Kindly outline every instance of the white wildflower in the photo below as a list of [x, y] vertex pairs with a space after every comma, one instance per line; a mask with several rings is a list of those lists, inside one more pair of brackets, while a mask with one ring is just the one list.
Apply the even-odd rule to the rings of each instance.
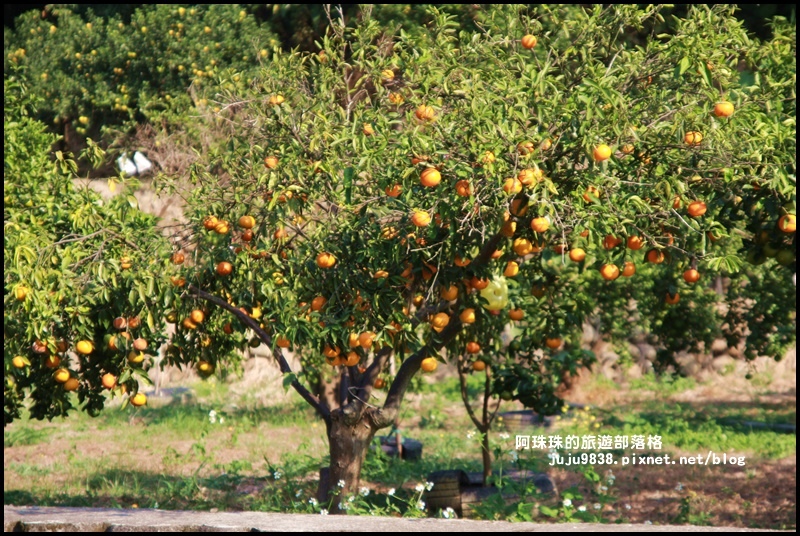
[[593, 508], [596, 510], [600, 510], [601, 508], [602, 507], [600, 503], [594, 503]]
[[572, 501], [569, 499], [564, 499], [563, 502], [563, 506], [568, 507], [569, 507], [572, 505]]
[[425, 502], [420, 500], [421, 501], [418, 501], [416, 506], [418, 510], [424, 510], [426, 505], [425, 506]]
[[632, 508], [630, 504], [625, 504], [625, 509], [627, 510], [631, 510]]
[[298, 499], [302, 494], [302, 490], [297, 490], [295, 494], [295, 495]]
[[425, 487], [424, 484], [421, 483], [416, 485], [415, 489], [417, 492], [421, 492], [424, 491]]
[[278, 470], [276, 470], [273, 474], [273, 478], [276, 480], [280, 480], [282, 476], [282, 473]]
[[353, 502], [355, 500], [355, 496], [352, 495], [348, 497], [348, 502]]
[[510, 436], [508, 433], [504, 432], [498, 434], [499, 438], [505, 440], [510, 438]]
[[387, 493], [390, 496], [394, 496], [396, 491], [395, 488], [391, 488]]
[[370, 493], [370, 492], [369, 488], [365, 487], [361, 487], [359, 491], [360, 495], [364, 497], [368, 496]]
[[466, 436], [468, 440], [473, 438], [475, 434], [474, 431], [469, 431]]
[[454, 510], [450, 507], [447, 507], [442, 513], [443, 518], [447, 519], [456, 518], [456, 514]]
[[676, 491], [682, 491], [684, 488], [683, 484], [679, 482], [675, 488]]
[[646, 525], [652, 525], [652, 521], [648, 520], [647, 520], [643, 523]]
[[433, 489], [434, 485], [434, 483], [430, 482], [426, 482], [425, 484], [425, 488], [427, 491], [431, 491]]
[[349, 508], [349, 504], [345, 502], [340, 502], [339, 505], [338, 504], [340, 510], [346, 510]]
[[327, 509], [321, 509], [320, 512], [321, 515], [328, 515], [328, 513], [329, 513]]
[[608, 489], [608, 487], [606, 486], [602, 486], [600, 487], [601, 491], [607, 491]]
[[224, 417], [220, 417], [219, 419], [219, 423], [222, 424], [226, 421], [225, 420]]
[[582, 505], [578, 507], [578, 511], [583, 512], [585, 512], [587, 509], [585, 505]]
[[345, 486], [345, 481], [343, 480], [339, 480], [337, 485], [338, 485], [339, 488], [344, 488]]
[[310, 498], [308, 502], [312, 507], [316, 507], [318, 505], [318, 501], [314, 498]]

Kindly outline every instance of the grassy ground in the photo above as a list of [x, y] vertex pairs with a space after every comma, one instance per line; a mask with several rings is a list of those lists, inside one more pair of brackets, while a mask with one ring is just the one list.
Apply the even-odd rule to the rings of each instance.
[[[511, 504], [487, 499], [476, 514], [482, 517], [517, 520], [534, 518], [665, 523], [679, 523], [792, 529], [796, 527], [796, 435], [764, 429], [752, 429], [741, 422], [796, 423], [795, 389], [775, 389], [773, 381], [743, 383], [738, 377], [726, 377], [702, 385], [688, 380], [665, 382], [645, 377], [622, 388], [598, 377], [583, 379], [570, 398], [591, 407], [563, 415], [552, 428], [506, 432], [501, 424], [492, 434], [497, 476], [517, 467], [548, 472], [558, 485], [559, 497], [541, 498], [521, 484], [501, 480], [507, 491], [521, 497]], [[217, 381], [193, 383], [194, 401], [140, 409], [132, 413], [111, 408], [95, 419], [80, 414], [54, 423], [20, 420], [4, 430], [4, 502], [17, 505], [51, 505], [316, 512], [327, 505], [314, 504], [319, 468], [328, 462], [324, 427], [302, 403], [292, 396], [265, 408], [256, 398]], [[355, 513], [422, 515], [418, 502], [424, 495], [415, 488], [434, 470], [455, 468], [480, 471], [479, 441], [460, 402], [455, 378], [444, 378], [410, 395], [404, 405], [401, 426], [404, 435], [424, 442], [423, 460], [405, 463], [372, 451], [365, 462], [362, 494], [349, 503]], [[622, 457], [631, 451], [610, 450], [618, 465], [550, 467], [549, 449], [516, 450], [515, 437], [521, 433], [539, 435], [660, 435], [664, 448], [638, 451], [649, 455], [692, 456], [714, 453], [744, 457], [744, 465], [620, 466]], [[503, 411], [521, 409], [512, 403], [504, 403]]]

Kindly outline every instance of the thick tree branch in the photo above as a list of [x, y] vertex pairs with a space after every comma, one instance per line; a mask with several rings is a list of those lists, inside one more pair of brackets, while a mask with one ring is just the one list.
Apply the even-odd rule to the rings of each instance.
[[460, 384], [460, 389], [461, 397], [470, 418], [475, 426], [480, 430], [482, 427], [481, 423], [475, 414], [473, 409], [469, 401], [466, 379], [466, 375], [463, 366], [463, 355], [459, 360], [458, 372]]
[[[271, 347], [273, 346], [271, 338], [261, 327], [258, 322], [237, 308], [220, 298], [202, 290], [190, 284], [187, 289], [190, 293], [199, 298], [214, 304], [228, 311], [238, 318], [241, 322], [254, 331], [259, 338], [266, 344]], [[330, 418], [330, 412], [328, 408], [320, 402], [318, 398], [310, 392], [296, 378], [290, 383], [296, 392], [314, 408], [321, 417], [325, 420], [327, 425]], [[272, 353], [278, 362], [280, 369], [283, 374], [292, 373], [293, 371], [283, 355], [280, 348], [275, 348]]]

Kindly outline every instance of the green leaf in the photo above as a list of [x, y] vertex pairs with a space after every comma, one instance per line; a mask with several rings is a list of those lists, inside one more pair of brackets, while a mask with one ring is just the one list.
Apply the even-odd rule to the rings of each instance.
[[681, 76], [688, 70], [691, 65], [691, 62], [688, 57], [683, 57], [680, 61], [678, 65], [678, 75]]
[[286, 391], [288, 391], [292, 384], [294, 382], [297, 380], [297, 376], [294, 372], [290, 372], [285, 374], [284, 375], [282, 383], [285, 390]]
[[344, 173], [345, 201], [348, 205], [352, 204], [352, 193], [353, 179], [355, 175], [355, 172], [352, 166], [345, 168]]

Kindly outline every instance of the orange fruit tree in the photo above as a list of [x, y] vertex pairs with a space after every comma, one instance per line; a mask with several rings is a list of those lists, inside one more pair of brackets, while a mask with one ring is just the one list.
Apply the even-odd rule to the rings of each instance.
[[[17, 417], [26, 397], [36, 396], [37, 417], [52, 417], [77, 405], [74, 395], [31, 389], [53, 379], [42, 354], [56, 355], [75, 378], [84, 409], [96, 413], [104, 403], [102, 375], [118, 377], [111, 393], [140, 406], [138, 387], [153, 359], [126, 359], [138, 338], [154, 348], [168, 341], [165, 362], [200, 365], [213, 375], [239, 363], [248, 345], [270, 347], [285, 380], [327, 425], [331, 463], [330, 483], [344, 482], [340, 494], [356, 494], [366, 449], [377, 432], [393, 424], [414, 375], [448, 358], [463, 376], [484, 373], [487, 404], [477, 413], [464, 397], [470, 416], [485, 438], [501, 400], [512, 399], [547, 415], [560, 411], [559, 382], [593, 360], [579, 345], [583, 321], [599, 317], [614, 339], [624, 342], [630, 327], [628, 303], [636, 302], [638, 322], [661, 340], [656, 369], [669, 371], [671, 355], [725, 333], [721, 326], [751, 322], [746, 355], [778, 355], [794, 341], [793, 232], [788, 232], [795, 210], [793, 133], [790, 74], [769, 61], [759, 74], [773, 81], [768, 98], [785, 104], [769, 107], [742, 86], [733, 69], [709, 72], [700, 56], [717, 65], [741, 56], [746, 43], [752, 59], [776, 54], [768, 44], [752, 44], [726, 6], [696, 7], [676, 23], [675, 37], [629, 48], [624, 36], [607, 29], [629, 26], [631, 10], [612, 7], [583, 14], [578, 42], [534, 7], [523, 15], [509, 5], [495, 5], [486, 21], [491, 33], [450, 32], [453, 21], [443, 15], [415, 40], [398, 39], [388, 53], [372, 44], [389, 30], [366, 20], [358, 29], [338, 26], [322, 40], [327, 54], [277, 53], [265, 59], [252, 84], [224, 84], [217, 88], [220, 101], [237, 104], [209, 114], [208, 125], [230, 125], [224, 151], [198, 151], [190, 186], [179, 177], [164, 177], [167, 188], [185, 198], [186, 230], [166, 238], [128, 195], [117, 195], [106, 203], [73, 185], [71, 162], [61, 153], [48, 161], [51, 139], [18, 118], [25, 104], [6, 80], [6, 129], [20, 129], [41, 154], [30, 163], [28, 147], [7, 142], [5, 276], [6, 423]], [[700, 283], [686, 284], [681, 274], [697, 265], [707, 282], [722, 276], [748, 279], [720, 294]], [[56, 345], [60, 339], [92, 341], [92, 353], [74, 368]], [[638, 237], [662, 263], [654, 264], [637, 248], [603, 247], [605, 237]], [[379, 71], [390, 61], [406, 100], [391, 104]], [[719, 129], [711, 109], [722, 88], [738, 109]], [[772, 299], [722, 314], [719, 302], [768, 291]], [[698, 218], [671, 204], [676, 196], [704, 200], [706, 211]], [[517, 44], [535, 22], [543, 42], [528, 50]], [[319, 378], [349, 382], [334, 398], [320, 388]], [[645, 154], [610, 158], [610, 148], [633, 143]], [[517, 178], [522, 169], [542, 170], [540, 177], [525, 184]], [[299, 353], [302, 371], [292, 370], [284, 350]], [[141, 319], [119, 332], [112, 323], [117, 317]], [[510, 342], [502, 337], [513, 309], [515, 336]], [[27, 356], [32, 366], [16, 369], [9, 356]], [[487, 438], [482, 448], [486, 475], [492, 464]], [[267, 106], [266, 94], [286, 96], [281, 106]], [[702, 142], [683, 143], [685, 132], [702, 132]], [[667, 308], [663, 296], [680, 292], [681, 300]], [[377, 403], [370, 399], [377, 385], [388, 387]], [[581, 253], [575, 263], [553, 247]], [[179, 248], [191, 262], [170, 262]], [[28, 289], [24, 301], [13, 297], [20, 285]], [[517, 264], [512, 277], [502, 277], [510, 261]], [[114, 345], [111, 351], [104, 337], [119, 333]], [[363, 136], [364, 123], [381, 135]], [[52, 222], [72, 221], [69, 232]], [[763, 124], [777, 131], [765, 139]], [[125, 271], [117, 259], [131, 259]], [[719, 26], [732, 29], [720, 38]]]

